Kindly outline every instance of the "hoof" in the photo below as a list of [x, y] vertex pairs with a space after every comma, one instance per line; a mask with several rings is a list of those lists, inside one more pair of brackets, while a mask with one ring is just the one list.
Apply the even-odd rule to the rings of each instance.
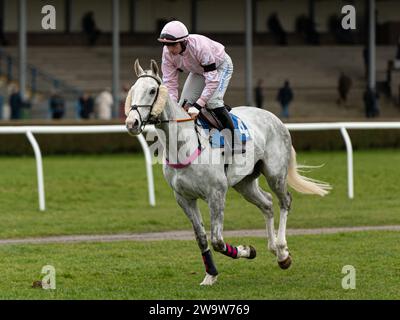
[[250, 250], [250, 254], [248, 258], [249, 259], [254, 259], [256, 256], [256, 249], [252, 246], [251, 245], [249, 246]]
[[280, 268], [284, 270], [288, 269], [291, 265], [292, 263], [292, 259], [290, 255], [290, 253], [286, 259], [282, 261], [278, 261], [278, 264]]
[[206, 275], [202, 282], [201, 281], [200, 286], [212, 286], [215, 282], [216, 284], [217, 279], [217, 275], [214, 276], [207, 273], [206, 274]]
[[236, 248], [238, 249], [238, 254], [237, 258], [239, 258], [254, 259], [256, 256], [256, 249], [252, 246], [251, 245], [247, 246], [240, 245]]

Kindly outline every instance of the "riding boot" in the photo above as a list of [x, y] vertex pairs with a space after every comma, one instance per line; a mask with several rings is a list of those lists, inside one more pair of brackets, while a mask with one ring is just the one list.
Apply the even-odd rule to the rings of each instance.
[[[229, 129], [231, 132], [231, 141], [226, 141], [229, 139], [224, 139], [227, 144], [229, 145], [230, 149], [232, 152], [232, 154], [237, 153], [244, 153], [245, 151], [242, 146], [241, 139], [240, 135], [235, 138], [235, 129], [233, 121], [229, 113], [225, 107], [221, 107], [219, 108], [213, 109], [213, 111], [216, 116], [223, 126], [225, 128]], [[235, 146], [235, 142], [236, 140], [236, 144]]]

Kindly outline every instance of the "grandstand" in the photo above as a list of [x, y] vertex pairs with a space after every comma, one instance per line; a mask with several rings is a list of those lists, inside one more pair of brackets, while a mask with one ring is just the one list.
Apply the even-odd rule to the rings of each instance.
[[[265, 95], [264, 108], [279, 115], [280, 108], [275, 98], [279, 87], [288, 79], [294, 91], [295, 97], [290, 109], [292, 119], [326, 120], [335, 119], [353, 119], [364, 118], [363, 93], [367, 85], [363, 59], [362, 30], [356, 34], [356, 41], [351, 45], [336, 44], [326, 26], [329, 18], [340, 6], [340, 0], [335, 6], [329, 5], [324, 1], [315, 1], [316, 24], [322, 40], [319, 46], [305, 44], [295, 29], [296, 17], [307, 12], [310, 1], [287, 1], [293, 4], [292, 11], [287, 12], [279, 1], [255, 1], [257, 8], [262, 10], [256, 13], [253, 54], [253, 84], [258, 79], [264, 79]], [[76, 118], [75, 105], [79, 95], [84, 91], [95, 95], [105, 88], [112, 85], [112, 65], [111, 28], [110, 19], [105, 19], [109, 9], [103, 4], [93, 7], [103, 33], [97, 46], [87, 47], [83, 36], [79, 31], [79, 18], [73, 18], [68, 32], [48, 32], [40, 33], [38, 26], [30, 21], [28, 25], [27, 80], [28, 92], [36, 91], [30, 117], [36, 119], [48, 118], [48, 105], [47, 100], [54, 87], [61, 89], [68, 99], [67, 118]], [[154, 0], [146, 7], [140, 0], [135, 4], [138, 11], [146, 12], [152, 18], [145, 22], [137, 13], [134, 29], [125, 11], [121, 12], [120, 84], [132, 84], [135, 79], [133, 71], [133, 62], [138, 57], [145, 66], [152, 58], [160, 63], [161, 47], [156, 44], [156, 30], [162, 19], [168, 19], [160, 12], [152, 13], [150, 9], [161, 3], [167, 15], [171, 15], [174, 10], [182, 15], [182, 21], [189, 21], [187, 2]], [[241, 31], [244, 25], [238, 1], [232, 2], [231, 15], [238, 18], [234, 27], [231, 21], [224, 21], [212, 28], [213, 24], [206, 26], [200, 18], [208, 1], [199, 1], [197, 29], [223, 42], [234, 63], [234, 74], [226, 96], [226, 103], [233, 106], [246, 104], [245, 57], [244, 35]], [[398, 8], [398, 4], [392, 1], [378, 1], [381, 25], [378, 40], [383, 44], [377, 47], [376, 62], [376, 76], [378, 90], [384, 88], [387, 77], [388, 61], [393, 60], [396, 53], [396, 47], [393, 41], [396, 28], [389, 32], [393, 14], [388, 5]], [[10, 14], [6, 17], [5, 30], [11, 45], [1, 48], [3, 53], [0, 57], [0, 70], [4, 94], [7, 81], [18, 81], [18, 52], [17, 25], [10, 22], [11, 18], [17, 15], [15, 6], [9, 1], [2, 1]], [[289, 35], [289, 46], [274, 45], [271, 33], [266, 30], [264, 20], [274, 9], [278, 12]], [[382, 89], [380, 102], [381, 118], [400, 117], [400, 112], [396, 102], [399, 71], [392, 74], [394, 100], [386, 98]], [[338, 78], [341, 70], [351, 77], [353, 84], [349, 94], [348, 108], [340, 107], [336, 104]], [[73, 5], [79, 16], [90, 8], [82, 1]], [[131, 1], [121, 1], [121, 7], [127, 9]], [[39, 2], [33, 0], [29, 5], [39, 8]], [[33, 73], [38, 74], [33, 85]], [[174, 9], [164, 6], [167, 1]], [[70, 41], [71, 45], [65, 46], [63, 43]], [[67, 24], [60, 30], [65, 31]], [[363, 1], [356, 1], [357, 6]], [[180, 77], [183, 85], [184, 77]], [[8, 65], [12, 61], [12, 68]]]
[[[365, 72], [362, 57], [362, 46], [323, 46], [319, 47], [299, 46], [282, 47], [270, 46], [255, 46], [254, 51], [254, 79], [260, 78], [264, 79], [266, 90], [265, 108], [279, 115], [279, 107], [275, 99], [277, 91], [285, 79], [290, 79], [296, 97], [291, 108], [292, 117], [297, 118], [309, 117], [322, 119], [336, 117], [344, 119], [351, 118], [364, 117], [362, 95], [366, 85]], [[75, 46], [71, 47], [39, 47], [29, 48], [28, 62], [43, 71], [82, 91], [87, 91], [95, 95], [106, 87], [110, 87], [110, 82], [112, 70], [112, 52], [110, 47], [99, 47], [91, 48]], [[135, 58], [139, 58], [145, 66], [152, 59], [160, 62], [160, 47], [121, 47], [121, 83], [132, 84], [135, 79], [133, 71], [133, 63]], [[233, 106], [245, 104], [245, 97], [244, 78], [245, 74], [244, 55], [244, 48], [240, 46], [228, 46], [227, 50], [233, 59], [235, 69], [231, 84], [226, 95], [226, 102]], [[345, 71], [353, 79], [353, 85], [349, 95], [349, 108], [336, 106], [338, 77], [341, 71]], [[382, 46], [377, 48], [377, 82], [384, 82], [386, 75], [387, 61], [393, 57], [395, 50], [395, 46]], [[381, 102], [382, 118], [398, 117], [400, 113], [397, 107], [382, 97]], [[32, 118], [44, 117], [47, 111], [45, 103], [32, 110]], [[5, 49], [12, 56], [17, 57], [17, 47]], [[49, 94], [49, 86], [44, 94]], [[74, 117], [70, 109], [68, 115]]]

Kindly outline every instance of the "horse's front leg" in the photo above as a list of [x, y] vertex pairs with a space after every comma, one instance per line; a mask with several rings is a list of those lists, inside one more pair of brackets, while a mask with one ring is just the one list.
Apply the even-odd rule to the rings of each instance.
[[224, 242], [222, 232], [223, 234], [224, 210], [225, 205], [226, 189], [225, 192], [213, 192], [212, 196], [208, 199], [208, 203], [210, 211], [211, 219], [211, 240], [213, 248], [216, 251], [235, 259], [243, 257], [246, 258], [251, 259], [255, 258], [256, 254], [255, 249], [251, 246], [246, 246], [240, 245], [236, 247]]
[[200, 212], [197, 206], [197, 201], [194, 199], [187, 199], [175, 192], [175, 195], [177, 202], [181, 207], [190, 220], [192, 224], [197, 242], [202, 254], [203, 263], [205, 264], [206, 275], [204, 279], [200, 285], [213, 285], [217, 280], [218, 272], [214, 263], [211, 252], [208, 246], [207, 237]]

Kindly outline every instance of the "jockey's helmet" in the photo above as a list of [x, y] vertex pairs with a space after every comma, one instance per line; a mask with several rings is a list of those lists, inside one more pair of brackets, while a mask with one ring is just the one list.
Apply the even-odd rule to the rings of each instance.
[[187, 30], [186, 26], [181, 22], [176, 20], [168, 23], [164, 26], [162, 30], [158, 39], [158, 41], [166, 44], [171, 43], [175, 43], [185, 41], [183, 40], [189, 36], [188, 28]]

